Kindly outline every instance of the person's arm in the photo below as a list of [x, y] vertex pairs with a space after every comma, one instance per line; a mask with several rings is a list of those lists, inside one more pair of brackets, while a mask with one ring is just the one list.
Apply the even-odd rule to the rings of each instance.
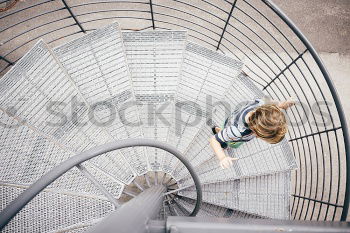
[[294, 105], [296, 101], [291, 96], [291, 98], [285, 101], [277, 101], [269, 98], [265, 98], [264, 100], [266, 104], [272, 104], [276, 105], [280, 108], [286, 110], [290, 107]]
[[289, 99], [285, 101], [281, 102], [278, 103], [278, 107], [282, 109], [286, 110], [290, 107], [294, 105], [296, 101], [292, 98]]
[[220, 161], [220, 165], [223, 169], [225, 168], [229, 168], [231, 165], [232, 167], [232, 161], [237, 160], [239, 159], [237, 158], [232, 158], [226, 155], [223, 149], [220, 144], [215, 137], [216, 136], [214, 136], [210, 138], [210, 144], [215, 154], [219, 160]]

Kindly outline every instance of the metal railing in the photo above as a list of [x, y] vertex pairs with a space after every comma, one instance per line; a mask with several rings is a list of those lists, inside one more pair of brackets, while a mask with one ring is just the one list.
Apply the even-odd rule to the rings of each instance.
[[203, 0], [199, 1], [165, 0], [157, 3], [150, 0], [120, 1], [66, 1], [43, 0], [32, 2], [20, 2], [12, 9], [0, 15], [1, 34], [0, 74], [4, 74], [39, 38], [43, 38], [53, 46], [61, 44], [113, 21], [118, 21], [125, 30], [181, 29], [188, 30], [190, 40], [229, 55], [245, 62], [245, 71], [259, 88], [275, 99], [283, 99], [294, 95], [302, 104], [288, 112], [289, 121], [297, 122], [290, 127], [288, 137], [295, 156], [299, 164], [299, 169], [293, 173], [293, 195], [291, 205], [292, 218], [303, 220], [345, 220], [348, 214], [349, 202], [350, 156], [348, 131], [344, 113], [337, 94], [327, 71], [312, 45], [287, 16], [270, 0]]
[[[146, 139], [125, 139], [95, 147], [70, 158], [54, 168], [41, 177], [41, 178], [34, 183], [1, 211], [0, 216], [0, 230], [4, 228], [11, 219], [27, 204], [37, 195], [53, 182], [71, 169], [76, 166], [85, 174], [87, 172], [81, 164], [95, 157], [111, 151], [125, 148], [145, 146], [161, 149], [171, 154], [180, 160], [188, 170], [192, 177], [197, 191], [197, 197], [194, 209], [188, 216], [196, 216], [200, 208], [202, 200], [202, 194], [201, 187], [198, 176], [197, 176], [188, 160], [184, 158], [178, 150], [171, 146], [154, 140]], [[94, 178], [91, 174], [87, 173], [87, 176], [114, 205], [119, 206], [119, 205], [112, 195], [107, 192]]]

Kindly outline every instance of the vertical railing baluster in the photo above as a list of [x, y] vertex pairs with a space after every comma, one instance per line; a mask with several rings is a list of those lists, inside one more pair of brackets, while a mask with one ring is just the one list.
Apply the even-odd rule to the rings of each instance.
[[154, 18], [153, 5], [152, 0], [149, 1], [150, 5], [150, 10], [152, 22], [152, 26], [154, 30], [155, 28], [155, 23]]
[[272, 79], [271, 80], [266, 86], [264, 86], [262, 90], [264, 90], [268, 87], [286, 71], [290, 69], [289, 68], [297, 62], [308, 50], [307, 48], [306, 50], [305, 50], [300, 54], [290, 63], [282, 70]]
[[158, 173], [156, 170], [154, 180], [155, 185], [158, 185]]
[[226, 29], [232, 15], [234, 9], [236, 5], [237, 0], [235, 0], [232, 4], [232, 6], [229, 14], [224, 27], [221, 35], [217, 46], [216, 49], [217, 50], [218, 50], [220, 46], [224, 35], [226, 31]]
[[79, 164], [75, 166], [82, 172], [84, 176], [90, 180], [107, 198], [115, 207], [119, 207], [120, 205], [115, 197], [110, 193], [108, 191], [100, 182], [95, 179], [95, 178], [86, 168]]
[[165, 179], [166, 177], [166, 173], [163, 174], [163, 175], [160, 183], [163, 184], [164, 184]]
[[2, 56], [0, 56], [0, 60], [3, 60], [7, 63], [12, 66], [13, 64], [14, 66], [14, 62], [13, 62], [6, 58]]
[[144, 176], [146, 182], [149, 188], [150, 186], [151, 188], [150, 179], [149, 181], [149, 177], [146, 173]]
[[135, 178], [133, 181], [133, 183], [139, 190], [144, 191], [144, 189], [136, 180]]
[[72, 11], [68, 4], [67, 4], [66, 0], [62, 0], [63, 3], [66, 9], [67, 9], [71, 16], [79, 27], [82, 32], [85, 33], [86, 33], [86, 31], [83, 27], [81, 23], [80, 23], [75, 15]]

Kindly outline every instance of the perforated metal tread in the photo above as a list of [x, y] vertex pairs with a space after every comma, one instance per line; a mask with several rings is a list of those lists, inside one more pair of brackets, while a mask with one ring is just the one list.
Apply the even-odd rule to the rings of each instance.
[[[85, 103], [74, 85], [63, 68], [43, 41], [39, 41], [26, 55], [19, 60], [16, 64], [0, 81], [0, 87], [2, 95], [0, 98], [0, 108], [4, 111], [12, 111], [17, 119], [24, 122], [62, 145], [72, 153], [77, 153], [98, 145], [104, 144], [114, 139], [100, 128], [94, 125], [88, 118], [89, 108]], [[125, 183], [130, 183], [135, 176], [128, 164], [121, 156], [119, 151], [106, 154], [106, 157], [115, 157], [119, 158], [113, 165], [110, 160], [106, 161], [103, 157], [95, 159], [93, 162], [99, 165], [101, 169], [107, 170], [117, 178]], [[74, 100], [80, 103], [72, 114], [72, 110], [71, 101]], [[83, 122], [86, 124], [79, 124], [75, 121], [74, 116]]]
[[[56, 193], [43, 191], [37, 196], [25, 207], [14, 218], [3, 230], [3, 232], [48, 232], [57, 230], [76, 224], [84, 222], [88, 222], [92, 220], [104, 217], [114, 209], [110, 202], [105, 200], [87, 197]], [[0, 185], [1, 199], [0, 203], [1, 207], [1, 210], [11, 201], [24, 190], [21, 188], [9, 187]]]
[[[179, 77], [180, 70], [183, 58], [183, 53], [185, 48], [187, 33], [183, 31], [160, 31], [131, 32], [122, 32], [127, 59], [137, 102], [143, 129], [144, 137], [154, 139], [160, 141], [166, 141], [168, 136], [173, 109], [173, 104]], [[165, 156], [169, 159], [173, 156], [161, 150], [153, 148], [147, 148], [150, 168], [155, 171], [160, 170], [169, 172], [163, 161]]]
[[[81, 132], [70, 122], [55, 118], [56, 116], [51, 113], [60, 106], [56, 106], [50, 111], [46, 111], [48, 106], [52, 101], [56, 101], [62, 103], [63, 110], [62, 113], [68, 117], [68, 112], [67, 101], [71, 101], [75, 91], [74, 86], [70, 84], [69, 79], [67, 79], [64, 71], [59, 65], [48, 49], [44, 42], [40, 41], [1, 79], [1, 93], [3, 93], [0, 99], [1, 108], [6, 109], [14, 109], [16, 116], [37, 128], [39, 128], [45, 133], [52, 136], [59, 141], [70, 140], [76, 139], [70, 146], [76, 151], [83, 150], [89, 147], [89, 140], [82, 140], [87, 137]], [[78, 141], [76, 137], [70, 138], [72, 133], [76, 133], [82, 138]], [[48, 123], [61, 123], [60, 127], [54, 126]], [[83, 106], [78, 113], [86, 110]]]
[[53, 231], [50, 231], [50, 233], [64, 232], [75, 233], [79, 233], [86, 232], [95, 225], [99, 223], [103, 218], [98, 218], [100, 219], [93, 219], [88, 221], [75, 224], [68, 226], [64, 228], [57, 229]]
[[[289, 207], [290, 191], [290, 172], [283, 172], [285, 173], [274, 174], [223, 182], [210, 184], [205, 184], [202, 186], [203, 192], [203, 200], [206, 202], [224, 207], [274, 219], [289, 219], [290, 215]], [[194, 188], [193, 187], [180, 191], [179, 194], [190, 198], [195, 198], [196, 193]]]
[[[60, 147], [60, 145], [53, 142], [39, 134], [39, 133], [26, 125], [22, 125], [13, 118], [0, 111], [0, 121], [3, 125], [0, 128], [0, 158], [2, 162], [0, 165], [0, 183], [15, 184], [23, 186], [29, 186], [53, 168], [69, 158], [73, 155]], [[73, 193], [82, 193], [98, 195], [103, 195], [82, 173], [75, 168], [64, 174], [48, 188]], [[124, 186], [121, 182], [108, 176], [101, 171], [94, 167], [92, 163], [87, 162], [83, 164], [88, 169], [115, 198], [119, 198], [123, 190]]]
[[[193, 43], [189, 42], [186, 46], [183, 63], [181, 70], [181, 74], [175, 98], [175, 105], [171, 130], [168, 136], [168, 143], [174, 145], [183, 153], [200, 129], [203, 124], [207, 119], [207, 114], [210, 113], [215, 102], [223, 98], [226, 90], [232, 83], [235, 77], [239, 75], [242, 67], [242, 63], [231, 58], [208, 49]], [[168, 160], [163, 163], [173, 167], [177, 166], [173, 160]]]
[[[115, 23], [103, 28], [99, 29], [54, 49], [56, 55], [67, 71], [87, 105], [92, 111], [92, 116], [96, 116], [95, 120], [97, 125], [104, 125], [103, 129], [116, 140], [121, 139], [143, 137], [142, 128], [137, 126], [140, 122], [137, 106], [135, 104], [135, 98], [126, 59], [121, 33], [118, 24]], [[145, 174], [148, 170], [147, 156], [143, 147], [133, 148], [120, 150], [135, 172], [139, 175]]]
[[0, 129], [0, 181], [5, 182], [9, 182], [25, 184], [30, 184], [34, 182], [51, 169], [71, 156], [72, 155], [58, 146], [58, 145], [38, 134], [27, 126], [21, 125], [14, 119], [0, 110], [0, 120], [1, 124]]
[[[48, 188], [56, 191], [60, 191], [64, 192], [66, 191], [76, 193], [83, 193], [87, 195], [100, 196], [105, 195], [82, 173], [76, 168], [74, 168], [64, 174], [54, 182], [48, 186]], [[85, 162], [84, 166], [87, 171], [94, 176], [94, 177], [113, 197], [117, 199], [121, 196], [125, 186], [114, 178], [106, 174], [97, 167], [91, 165], [91, 163]]]
[[[202, 217], [210, 217], [231, 218], [251, 218], [256, 219], [261, 218], [263, 217], [251, 214], [250, 214], [236, 210], [234, 210], [224, 207], [209, 203], [203, 202], [201, 206], [201, 208], [197, 216]], [[192, 211], [195, 204], [195, 200], [190, 198], [183, 197], [179, 196], [175, 201], [185, 208], [188, 211]]]
[[[197, 217], [226, 217], [228, 212], [229, 213], [231, 212], [226, 208], [218, 206], [212, 205], [206, 203], [202, 203], [201, 208], [197, 215]], [[189, 212], [191, 212], [193, 209], [194, 208], [195, 200], [189, 199], [180, 198], [176, 198], [176, 202], [183, 207]]]
[[[237, 149], [227, 148], [227, 154], [232, 157], [236, 157], [240, 159], [234, 162], [232, 168], [226, 169], [222, 169], [219, 165], [218, 161], [209, 144], [209, 138], [213, 136], [211, 131], [211, 127], [204, 124], [188, 148], [185, 153], [187, 158], [189, 159], [199, 175], [202, 183], [222, 181], [245, 177], [276, 173], [294, 169], [297, 168], [295, 159], [286, 138], [280, 143], [272, 145], [265, 142], [259, 139], [254, 139], [244, 144]], [[233, 111], [237, 105], [241, 104], [248, 100], [252, 100], [263, 97], [262, 92], [256, 88], [246, 76], [242, 74], [234, 80], [233, 84], [227, 91], [223, 100], [228, 100], [232, 110], [228, 111], [223, 105], [217, 105], [213, 114], [213, 125], [221, 125], [228, 116], [227, 114]], [[186, 176], [186, 172], [182, 169], [177, 169], [174, 173], [177, 181]], [[186, 178], [179, 183], [184, 186], [189, 185], [192, 181]]]

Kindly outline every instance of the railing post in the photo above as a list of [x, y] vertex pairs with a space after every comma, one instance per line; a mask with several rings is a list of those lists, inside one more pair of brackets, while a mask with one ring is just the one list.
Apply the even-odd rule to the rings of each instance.
[[218, 50], [221, 44], [221, 42], [226, 31], [226, 29], [232, 15], [234, 9], [236, 5], [237, 0], [235, 0], [232, 4], [232, 6], [229, 14], [224, 27], [218, 43], [216, 50]]
[[268, 87], [286, 71], [290, 69], [289, 68], [297, 62], [308, 50], [307, 49], [305, 50], [300, 54], [290, 63], [282, 70], [281, 70], [279, 74], [278, 74], [265, 86], [264, 86], [262, 90], [264, 90]]
[[82, 173], [85, 177], [91, 181], [107, 198], [116, 208], [120, 206], [119, 202], [117, 200], [112, 194], [108, 192], [104, 186], [98, 181], [94, 178], [94, 177], [85, 167], [80, 164], [76, 166]]
[[154, 15], [153, 10], [153, 5], [152, 0], [149, 1], [150, 5], [150, 9], [152, 24], [152, 28], [155, 29]]
[[14, 66], [14, 63], [6, 58], [2, 56], [0, 56], [0, 59], [5, 61], [7, 63], [12, 66], [13, 64]]
[[67, 3], [66, 0], [62, 0], [63, 3], [66, 9], [67, 9], [71, 16], [79, 27], [82, 32], [85, 33], [86, 33], [85, 29], [83, 28], [81, 24], [76, 17]]

